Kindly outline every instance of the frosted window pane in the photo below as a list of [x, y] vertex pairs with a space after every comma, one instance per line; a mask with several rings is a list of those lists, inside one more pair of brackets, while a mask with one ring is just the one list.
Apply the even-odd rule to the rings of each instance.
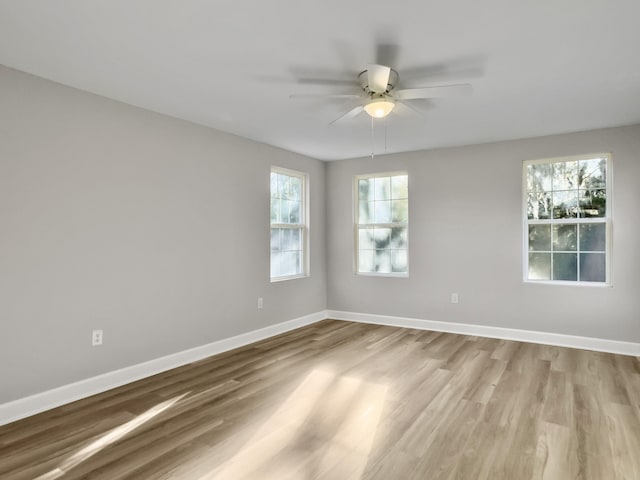
[[289, 220], [291, 204], [292, 203], [288, 200], [281, 200], [280, 203], [280, 223], [281, 223], [285, 224], [290, 223]]
[[532, 164], [527, 166], [527, 190], [539, 192], [551, 190], [551, 164]]
[[[270, 218], [272, 227], [270, 233], [270, 275], [272, 280], [278, 277], [298, 276], [304, 273], [304, 232], [306, 227], [298, 227], [304, 223], [304, 204], [305, 177], [301, 175], [292, 175], [272, 171], [270, 175]], [[289, 225], [294, 228], [273, 228], [278, 224]]]
[[300, 252], [283, 252], [279, 254], [280, 258], [280, 275], [293, 275], [301, 273], [300, 266]]
[[392, 199], [408, 199], [408, 175], [400, 175], [391, 177], [391, 181]]
[[553, 280], [576, 281], [577, 279], [577, 254], [573, 253], [553, 253]]
[[375, 222], [375, 218], [376, 202], [372, 201], [367, 203], [369, 214], [369, 221], [366, 223], [373, 223]]
[[376, 249], [383, 249], [388, 248], [390, 243], [391, 237], [391, 228], [374, 228], [374, 237], [375, 245]]
[[390, 196], [391, 186], [390, 177], [374, 177], [375, 193], [375, 200], [390, 200]]
[[359, 229], [359, 249], [375, 249], [374, 236], [374, 228], [367, 228], [365, 229]]
[[391, 259], [390, 250], [376, 250], [375, 253], [376, 271], [380, 273], [391, 273], [392, 269], [391, 268]]
[[282, 229], [281, 233], [280, 250], [283, 251], [287, 251], [292, 249], [290, 248], [289, 248], [291, 240], [291, 230], [289, 229]]
[[391, 239], [390, 244], [391, 248], [395, 249], [402, 248], [406, 248], [407, 244], [407, 232], [406, 228], [391, 228]]
[[549, 219], [551, 214], [551, 194], [547, 192], [541, 192], [537, 193], [528, 193], [528, 205], [527, 207], [529, 219]]
[[569, 224], [565, 225], [553, 225], [553, 247], [554, 251], [575, 251], [577, 247], [577, 225], [573, 224]]
[[551, 225], [529, 225], [529, 251], [551, 251]]
[[359, 272], [368, 273], [375, 271], [375, 250], [359, 250]]
[[284, 175], [280, 174], [278, 180], [278, 184], [279, 194], [280, 198], [284, 198], [285, 199], [289, 198], [289, 194], [290, 186], [289, 181], [290, 177], [288, 175]]
[[281, 200], [276, 198], [272, 198], [271, 201], [271, 223], [282, 223], [281, 220], [281, 203], [280, 205]]
[[361, 202], [374, 201], [374, 196], [373, 179], [360, 179], [358, 184], [359, 196], [359, 201]]
[[280, 257], [281, 253], [277, 252], [272, 252], [271, 255], [271, 260], [270, 264], [271, 266], [270, 271], [271, 269], [270, 273], [272, 277], [279, 276], [280, 274]]
[[606, 214], [606, 190], [580, 190], [579, 194], [580, 217], [604, 217]]
[[605, 251], [606, 243], [606, 228], [605, 224], [598, 223], [596, 224], [586, 224], [580, 225], [580, 251]]
[[391, 264], [392, 272], [407, 272], [407, 254], [406, 250], [391, 250]]
[[578, 161], [571, 161], [567, 162], [556, 163], [552, 165], [553, 176], [552, 183], [552, 187], [553, 191], [564, 190], [578, 189]]
[[551, 280], [551, 253], [529, 253], [529, 260], [528, 279], [533, 280]]
[[271, 229], [271, 250], [272, 252], [276, 252], [281, 250], [281, 241], [282, 229]]
[[289, 221], [288, 223], [296, 224], [300, 224], [301, 222], [300, 207], [300, 203], [297, 201], [291, 201], [290, 204], [290, 208]]
[[365, 224], [372, 223], [373, 219], [373, 214], [375, 207], [374, 202], [359, 202], [359, 218], [358, 220], [360, 224]]
[[553, 192], [553, 219], [562, 218], [573, 218], [577, 217], [578, 209], [578, 192], [574, 190], [575, 191], [565, 191]]
[[297, 274], [301, 274], [302, 272], [302, 266], [303, 256], [302, 252], [298, 251], [295, 255], [296, 263], [296, 269], [295, 273]]
[[357, 179], [358, 215], [358, 224], [363, 228], [358, 228], [358, 271], [365, 273], [380, 273], [407, 272], [407, 227], [393, 228], [381, 225], [394, 224], [406, 224], [408, 220], [408, 175], [394, 175], [366, 178]]
[[301, 179], [297, 177], [290, 177], [290, 198], [295, 201], [299, 202], [301, 198]]
[[392, 200], [392, 222], [397, 223], [406, 223], [408, 220], [408, 200]]
[[285, 251], [301, 251], [301, 239], [300, 230], [296, 229], [282, 229], [282, 243], [281, 249]]
[[302, 233], [300, 229], [291, 229], [290, 232], [290, 244], [292, 248], [292, 249], [296, 249], [300, 251], [302, 251]]
[[605, 188], [606, 184], [606, 159], [596, 158], [598, 159], [579, 160], [579, 188], [584, 189], [598, 189]]
[[604, 253], [580, 253], [580, 280], [590, 282], [606, 282], [606, 262]]
[[375, 201], [375, 208], [374, 217], [375, 223], [391, 223], [391, 201]]

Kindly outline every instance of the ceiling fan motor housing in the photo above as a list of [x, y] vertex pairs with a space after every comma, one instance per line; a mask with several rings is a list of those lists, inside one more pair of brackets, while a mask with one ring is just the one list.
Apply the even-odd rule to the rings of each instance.
[[382, 97], [385, 93], [391, 92], [397, 84], [399, 76], [397, 71], [390, 69], [390, 71], [387, 88], [385, 92], [378, 92], [372, 91], [369, 87], [368, 74], [368, 70], [363, 70], [359, 75], [359, 80], [363, 90], [367, 95], [373, 98], [376, 94]]

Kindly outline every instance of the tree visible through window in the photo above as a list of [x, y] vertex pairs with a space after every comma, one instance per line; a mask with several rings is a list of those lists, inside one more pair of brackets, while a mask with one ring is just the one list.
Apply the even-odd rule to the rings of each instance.
[[526, 207], [525, 232], [527, 252], [525, 256], [525, 280], [536, 281], [609, 283], [609, 244], [608, 237], [610, 217], [610, 186], [608, 182], [610, 175], [610, 156], [605, 154], [598, 155], [523, 162]]
[[306, 175], [301, 173], [273, 167], [271, 171], [270, 187], [271, 197], [270, 203], [271, 213], [271, 246], [270, 267], [272, 280], [280, 280], [307, 275], [307, 222], [306, 199]]
[[407, 276], [408, 269], [408, 175], [404, 173], [355, 177], [356, 199], [356, 272], [367, 274], [385, 274]]

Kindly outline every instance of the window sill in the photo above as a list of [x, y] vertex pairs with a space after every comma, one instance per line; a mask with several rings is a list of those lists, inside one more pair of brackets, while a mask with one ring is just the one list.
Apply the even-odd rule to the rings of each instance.
[[358, 272], [354, 272], [356, 276], [373, 277], [377, 277], [400, 278], [409, 278], [409, 274], [407, 273], [380, 273], [372, 272], [366, 273]]
[[280, 282], [297, 279], [310, 277], [309, 276], [309, 274], [295, 274], [297, 275], [293, 275], [278, 277], [271, 277], [270, 280], [271, 283], [275, 283]]
[[522, 283], [533, 285], [540, 285], [563, 286], [585, 287], [606, 288], [611, 288], [614, 286], [610, 283], [592, 282], [564, 281], [535, 280], [534, 280], [525, 279]]

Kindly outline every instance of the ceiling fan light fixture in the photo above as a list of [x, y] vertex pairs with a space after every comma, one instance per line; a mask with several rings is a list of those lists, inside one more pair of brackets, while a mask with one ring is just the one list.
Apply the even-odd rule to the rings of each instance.
[[393, 101], [387, 98], [381, 98], [379, 99], [375, 99], [364, 105], [364, 109], [371, 117], [376, 118], [383, 118], [387, 116], [393, 109], [395, 105]]

